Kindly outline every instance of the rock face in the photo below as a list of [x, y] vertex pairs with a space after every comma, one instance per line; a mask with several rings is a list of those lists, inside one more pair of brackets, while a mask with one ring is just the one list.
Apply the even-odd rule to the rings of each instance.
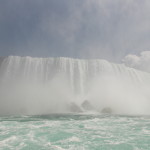
[[81, 108], [76, 104], [73, 102], [71, 102], [68, 107], [68, 108], [70, 112], [74, 112], [78, 113], [82, 112]]
[[110, 114], [112, 113], [112, 109], [110, 107], [106, 107], [102, 109], [101, 112], [101, 113]]
[[89, 111], [94, 110], [93, 106], [91, 104], [88, 100], [85, 100], [81, 105], [84, 110]]

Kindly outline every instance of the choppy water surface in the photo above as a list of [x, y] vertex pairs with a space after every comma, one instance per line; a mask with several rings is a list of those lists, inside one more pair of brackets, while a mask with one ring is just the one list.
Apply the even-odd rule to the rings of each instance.
[[74, 115], [70, 114], [60, 115], [54, 115], [32, 116], [23, 116], [15, 117], [17, 116], [7, 117], [0, 117], [0, 149], [5, 150], [52, 150], [114, 150], [148, 150], [150, 147], [150, 117], [146, 116], [129, 116], [107, 115]]

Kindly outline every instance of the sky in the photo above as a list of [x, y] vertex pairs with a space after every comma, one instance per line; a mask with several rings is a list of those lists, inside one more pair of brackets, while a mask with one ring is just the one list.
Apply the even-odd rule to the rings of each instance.
[[107, 60], [115, 62], [121, 62], [123, 61], [127, 64], [134, 61], [136, 56], [140, 58], [144, 52], [148, 54], [150, 50], [150, 0], [0, 0], [0, 56], [7, 56], [11, 55], [39, 57], [62, 57], [107, 59]]

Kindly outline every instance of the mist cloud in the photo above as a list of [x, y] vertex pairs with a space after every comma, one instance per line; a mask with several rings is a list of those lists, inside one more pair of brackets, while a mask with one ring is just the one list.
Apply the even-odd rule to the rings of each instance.
[[127, 55], [123, 60], [123, 61], [127, 66], [138, 69], [148, 72], [150, 72], [150, 64], [149, 66], [150, 62], [150, 51], [144, 51], [142, 52], [141, 52], [139, 56], [131, 54]]

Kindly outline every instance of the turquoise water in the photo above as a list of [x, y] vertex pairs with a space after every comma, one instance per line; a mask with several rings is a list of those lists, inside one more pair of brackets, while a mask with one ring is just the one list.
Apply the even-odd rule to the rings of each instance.
[[146, 150], [150, 149], [150, 116], [130, 116], [108, 115], [80, 115], [66, 114], [62, 115], [54, 114], [53, 115], [33, 116], [18, 116], [4, 117], [0, 117], [0, 150]]

